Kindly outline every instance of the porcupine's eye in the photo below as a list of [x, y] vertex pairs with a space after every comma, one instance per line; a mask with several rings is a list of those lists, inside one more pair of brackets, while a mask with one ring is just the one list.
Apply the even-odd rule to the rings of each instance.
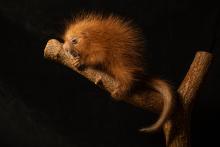
[[73, 45], [76, 45], [78, 43], [78, 39], [77, 38], [73, 38], [71, 41]]

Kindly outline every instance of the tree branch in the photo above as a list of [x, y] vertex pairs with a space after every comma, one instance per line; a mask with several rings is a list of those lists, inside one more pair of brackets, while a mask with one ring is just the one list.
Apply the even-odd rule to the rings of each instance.
[[178, 90], [179, 95], [178, 100], [178, 105], [176, 108], [175, 112], [169, 121], [166, 122], [164, 126], [164, 131], [166, 139], [166, 143], [168, 147], [190, 147], [190, 130], [191, 110], [192, 110], [194, 101], [195, 101], [196, 95], [199, 89], [211, 63], [212, 59], [213, 58], [211, 53], [207, 52], [206, 52], [201, 51], [197, 52], [193, 61], [187, 73]]
[[[169, 121], [166, 122], [163, 128], [166, 139], [166, 143], [168, 147], [190, 147], [190, 124], [190, 115], [192, 107], [192, 104], [195, 98], [195, 96], [207, 71], [212, 58], [211, 54], [207, 52], [198, 52], [196, 55], [194, 60], [185, 78], [180, 86], [178, 90], [179, 95], [177, 104], [176, 109]], [[101, 84], [97, 85], [104, 89], [110, 93], [117, 87], [117, 82], [112, 78], [106, 74], [96, 70], [88, 68], [82, 71], [77, 70], [72, 63], [74, 63], [74, 59], [69, 53], [62, 49], [62, 43], [54, 39], [48, 40], [48, 42], [44, 51], [44, 56], [49, 59], [61, 63], [70, 68], [89, 79], [91, 81], [95, 83], [101, 76]], [[153, 93], [143, 92], [145, 93], [136, 93], [124, 99], [126, 102], [131, 104], [137, 107], [157, 113], [160, 113], [163, 107], [163, 101], [156, 91], [154, 94], [159, 96], [153, 97], [149, 96]]]

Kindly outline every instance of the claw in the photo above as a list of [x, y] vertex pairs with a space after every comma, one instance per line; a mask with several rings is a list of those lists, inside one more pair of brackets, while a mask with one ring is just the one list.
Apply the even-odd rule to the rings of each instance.
[[96, 79], [95, 84], [97, 85], [101, 85], [102, 81], [101, 82], [102, 77], [100, 76]]
[[76, 58], [75, 58], [73, 62], [73, 65], [77, 68], [81, 67], [80, 66], [80, 60]]

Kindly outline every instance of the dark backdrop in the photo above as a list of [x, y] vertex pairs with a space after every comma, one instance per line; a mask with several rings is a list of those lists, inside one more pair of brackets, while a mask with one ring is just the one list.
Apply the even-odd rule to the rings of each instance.
[[132, 147], [137, 146], [141, 147], [148, 146], [162, 147], [164, 143], [162, 132], [151, 135], [140, 134], [137, 130], [141, 127], [150, 124], [157, 117], [151, 113], [143, 111], [127, 104], [113, 102], [107, 93], [96, 87], [85, 79], [67, 68], [61, 65], [48, 61], [43, 58], [43, 50], [49, 38], [59, 38], [59, 34], [62, 33], [64, 23], [74, 15], [83, 10], [87, 11], [92, 10], [100, 11], [104, 13], [113, 13], [131, 19], [143, 30], [147, 43], [149, 68], [152, 74], [156, 74], [172, 82], [174, 86], [178, 86], [183, 78], [197, 50], [208, 50], [212, 45], [215, 33], [217, 34], [216, 43], [213, 50], [215, 57], [213, 64], [201, 90], [192, 113], [192, 119], [191, 123], [192, 129], [192, 146], [210, 146], [219, 145], [218, 137], [219, 129], [219, 123], [218, 119], [220, 110], [219, 105], [220, 99], [219, 88], [220, 78], [219, 80], [220, 69], [218, 64], [220, 63], [220, 51], [219, 28], [215, 26], [216, 20], [220, 19], [218, 13], [219, 7], [216, 3], [191, 0], [181, 1], [170, 0], [166, 1], [160, 0], [148, 0], [144, 1], [130, 0], [105, 1], [99, 0], [82, 1], [68, 0], [64, 1], [58, 0], [36, 0], [30, 1], [26, 0], [12, 1], [8, 1], [0, 0], [0, 22], [1, 28], [0, 43], [0, 144], [10, 146], [57, 146], [102, 147], [123, 146]]

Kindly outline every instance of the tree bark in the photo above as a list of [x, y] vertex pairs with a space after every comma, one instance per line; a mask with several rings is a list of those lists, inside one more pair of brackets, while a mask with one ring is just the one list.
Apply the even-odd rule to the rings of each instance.
[[[190, 117], [191, 111], [196, 94], [199, 88], [211, 62], [212, 57], [211, 53], [198, 51], [196, 55], [194, 60], [185, 78], [181, 84], [178, 90], [179, 97], [177, 97], [177, 103], [175, 107], [175, 111], [169, 120], [165, 123], [163, 128], [166, 140], [167, 147], [190, 147]], [[75, 59], [67, 52], [62, 49], [62, 43], [54, 39], [50, 39], [45, 47], [44, 54], [45, 58], [61, 63], [79, 73], [87, 78], [95, 84], [101, 77], [101, 85], [99, 81], [98, 85], [105, 90], [110, 93], [117, 87], [117, 82], [112, 78], [106, 74], [96, 70], [89, 68], [87, 68], [81, 71], [75, 68], [73, 64]], [[163, 100], [159, 97], [161, 96], [151, 97], [152, 92], [150, 93], [136, 93], [124, 99], [126, 102], [131, 104], [137, 107], [157, 113], [160, 113], [163, 107]]]

